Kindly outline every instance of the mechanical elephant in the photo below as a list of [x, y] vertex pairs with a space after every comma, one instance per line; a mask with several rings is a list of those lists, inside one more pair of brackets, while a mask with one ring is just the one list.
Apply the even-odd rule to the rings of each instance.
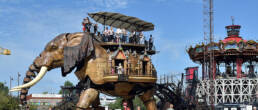
[[[79, 32], [77, 33], [67, 33], [61, 34], [48, 43], [45, 48], [29, 67], [23, 82], [23, 85], [12, 88], [11, 91], [21, 91], [20, 99], [23, 104], [27, 103], [26, 102], [26, 96], [28, 93], [28, 89], [35, 84], [40, 81], [47, 72], [55, 68], [61, 68], [62, 76], [66, 76], [68, 74], [76, 68], [75, 73], [79, 80], [87, 82], [89, 79], [92, 84], [98, 86], [94, 87], [88, 87], [84, 89], [81, 93], [79, 101], [77, 104], [77, 110], [89, 108], [91, 104], [93, 108], [99, 106], [99, 92], [106, 92], [97, 88], [108, 87], [113, 88], [113, 86], [119, 86], [129, 89], [123, 86], [125, 85], [132, 88], [137, 84], [119, 82], [114, 85], [114, 83], [107, 84], [102, 80], [103, 74], [94, 74], [90, 71], [93, 71], [98, 61], [105, 61], [108, 57], [106, 50], [99, 45], [100, 42], [96, 40], [93, 34], [86, 32]], [[149, 110], [156, 110], [155, 102], [153, 98], [153, 90], [151, 89], [142, 93], [141, 98]], [[117, 96], [121, 96], [122, 95], [116, 94], [111, 90], [106, 93]], [[128, 96], [128, 100], [129, 99], [136, 94]], [[146, 88], [152, 87], [149, 83]], [[141, 85], [146, 86], [143, 84], [139, 84]], [[38, 73], [37, 75], [34, 73]]]

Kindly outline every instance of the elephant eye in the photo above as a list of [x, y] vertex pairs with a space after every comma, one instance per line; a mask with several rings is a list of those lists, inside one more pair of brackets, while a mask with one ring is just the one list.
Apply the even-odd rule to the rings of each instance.
[[51, 47], [51, 51], [52, 50], [59, 48], [55, 45], [52, 45]]
[[53, 45], [49, 46], [45, 49], [48, 51], [52, 51], [57, 49], [58, 47], [56, 45]]

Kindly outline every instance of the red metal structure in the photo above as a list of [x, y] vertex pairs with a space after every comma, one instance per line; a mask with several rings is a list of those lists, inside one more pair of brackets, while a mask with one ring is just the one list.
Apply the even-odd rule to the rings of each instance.
[[197, 79], [198, 77], [198, 67], [189, 67], [185, 69], [186, 71], [185, 77], [186, 75], [185, 79], [186, 77], [186, 82], [191, 82], [193, 80], [195, 79], [193, 78]]
[[[196, 45], [195, 47], [191, 47], [188, 49], [188, 53], [190, 57], [193, 61], [197, 63], [202, 64], [202, 69], [204, 69], [205, 63], [212, 67], [212, 71], [213, 72], [208, 75], [203, 74], [203, 79], [207, 79], [207, 76], [213, 76], [208, 78], [209, 79], [213, 78], [214, 79], [224, 76], [235, 77], [239, 78], [249, 76], [254, 76], [255, 72], [254, 71], [254, 67], [258, 60], [258, 44], [256, 41], [252, 40], [245, 40], [239, 35], [241, 26], [232, 24], [233, 25], [226, 26], [227, 33], [227, 37], [223, 40], [221, 40], [218, 42], [212, 42], [206, 45], [204, 44]], [[205, 52], [211, 53], [211, 50], [214, 54], [214, 60], [212, 64], [208, 61], [203, 59], [210, 59], [211, 54], [205, 55], [204, 56]], [[245, 72], [241, 69], [245, 67], [248, 72], [245, 73]], [[221, 70], [222, 67], [225, 68], [223, 73]]]

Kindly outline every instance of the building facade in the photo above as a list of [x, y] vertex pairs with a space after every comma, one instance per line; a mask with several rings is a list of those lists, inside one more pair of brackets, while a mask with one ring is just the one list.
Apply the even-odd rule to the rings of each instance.
[[37, 106], [37, 108], [41, 110], [42, 109], [49, 109], [47, 108], [51, 107], [58, 105], [56, 104], [62, 101], [62, 99], [63, 99], [61, 94], [31, 94], [27, 96], [27, 103], [30, 105]]

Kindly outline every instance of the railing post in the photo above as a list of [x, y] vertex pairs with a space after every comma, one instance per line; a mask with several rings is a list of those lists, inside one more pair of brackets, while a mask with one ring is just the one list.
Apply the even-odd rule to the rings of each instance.
[[166, 83], [166, 79], [165, 78], [166, 78], [164, 73], [164, 84]]
[[161, 75], [159, 79], [160, 83], [161, 85]]

